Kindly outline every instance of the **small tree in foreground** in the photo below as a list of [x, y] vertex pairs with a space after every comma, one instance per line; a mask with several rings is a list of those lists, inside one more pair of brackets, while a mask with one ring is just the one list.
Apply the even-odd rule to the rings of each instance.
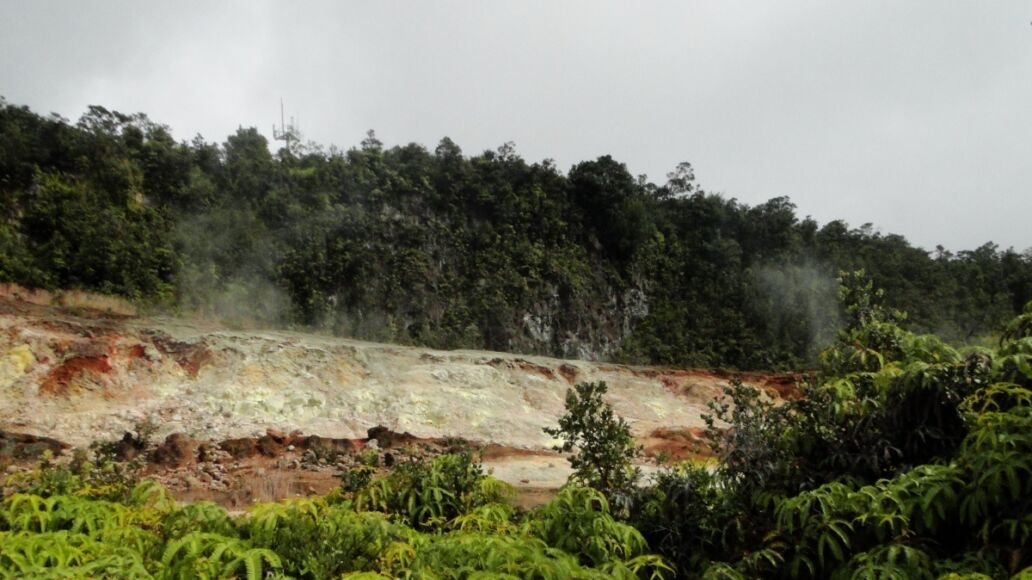
[[600, 491], [612, 500], [616, 496], [625, 496], [634, 486], [641, 473], [630, 462], [640, 454], [640, 448], [635, 445], [627, 422], [614, 414], [611, 406], [602, 399], [607, 390], [605, 382], [593, 383], [581, 383], [567, 391], [565, 403], [566, 413], [558, 420], [558, 428], [544, 428], [546, 434], [563, 440], [562, 445], [554, 446], [555, 450], [573, 454], [567, 457], [575, 472], [574, 477], [583, 483]]

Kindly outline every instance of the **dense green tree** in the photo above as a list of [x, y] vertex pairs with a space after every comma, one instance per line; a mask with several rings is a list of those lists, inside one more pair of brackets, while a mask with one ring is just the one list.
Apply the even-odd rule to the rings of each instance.
[[928, 253], [899, 237], [835, 220], [822, 226], [799, 215], [786, 197], [752, 207], [700, 188], [690, 163], [679, 164], [662, 185], [652, 184], [609, 156], [576, 164], [565, 174], [550, 161], [527, 163], [512, 144], [471, 156], [446, 137], [432, 151], [415, 144], [387, 148], [371, 131], [358, 147], [343, 151], [304, 144], [274, 153], [258, 130], [243, 127], [219, 145], [200, 138], [177, 143], [169, 130], [140, 114], [127, 115], [94, 105], [75, 123], [0, 101], [0, 280], [41, 287], [93, 289], [244, 320], [249, 309], [261, 323], [304, 325], [358, 337], [448, 348], [469, 347], [660, 364], [766, 368], [812, 366], [843, 318], [835, 300], [834, 279], [837, 271], [864, 268], [885, 292], [890, 306], [909, 311], [906, 328], [939, 334], [954, 343], [986, 343], [1032, 296], [1032, 255], [987, 244], [971, 251]]

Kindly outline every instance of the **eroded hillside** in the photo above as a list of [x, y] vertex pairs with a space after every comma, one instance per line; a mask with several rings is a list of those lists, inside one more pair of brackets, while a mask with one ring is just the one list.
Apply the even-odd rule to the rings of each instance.
[[[84, 446], [95, 440], [115, 440], [144, 421], [156, 424], [158, 440], [177, 432], [196, 440], [217, 441], [263, 436], [268, 432], [298, 432], [328, 438], [362, 440], [375, 425], [422, 439], [455, 437], [540, 454], [554, 443], [542, 431], [561, 415], [566, 388], [579, 381], [607, 381], [611, 403], [650, 452], [686, 453], [695, 448], [706, 405], [728, 378], [715, 372], [637, 367], [478, 351], [439, 351], [280, 331], [231, 331], [198, 322], [107, 313], [83, 307], [57, 307], [9, 290], [0, 302], [0, 430], [51, 437], [71, 445]], [[783, 388], [783, 378], [747, 374], [744, 380], [771, 389]], [[507, 479], [522, 481], [525, 477], [517, 468]], [[566, 463], [552, 456], [551, 467]]]

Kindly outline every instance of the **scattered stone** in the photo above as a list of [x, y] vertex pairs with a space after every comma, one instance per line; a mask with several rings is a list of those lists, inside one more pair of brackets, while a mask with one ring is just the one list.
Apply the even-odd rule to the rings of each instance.
[[312, 435], [296, 443], [304, 446], [322, 456], [333, 457], [341, 454], [350, 453], [356, 450], [356, 445], [352, 440], [321, 437]]
[[199, 442], [182, 433], [174, 433], [166, 437], [165, 441], [152, 452], [152, 462], [169, 467], [189, 467], [195, 465], [199, 454]]
[[51, 438], [25, 434], [13, 433], [0, 430], [0, 459], [11, 459], [15, 460], [40, 458], [47, 451], [56, 456], [60, 455], [62, 451], [71, 447], [71, 446]]
[[277, 457], [285, 450], [281, 440], [278, 440], [269, 434], [258, 439], [256, 443], [258, 451], [263, 455], [267, 457]]
[[238, 460], [252, 457], [258, 454], [258, 448], [256, 440], [251, 438], [239, 438], [237, 439], [229, 439], [222, 442], [220, 447], [232, 457]]
[[375, 440], [379, 443], [384, 444], [388, 443], [392, 432], [390, 429], [382, 425], [377, 425], [367, 430], [367, 438], [371, 440]]
[[146, 442], [142, 438], [127, 431], [119, 441], [114, 444], [114, 449], [115, 457], [121, 461], [129, 461], [141, 455], [146, 450]]

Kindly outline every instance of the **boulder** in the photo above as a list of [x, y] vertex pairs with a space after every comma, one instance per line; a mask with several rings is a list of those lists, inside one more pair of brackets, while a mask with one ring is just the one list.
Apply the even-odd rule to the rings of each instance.
[[70, 445], [51, 438], [33, 435], [7, 432], [0, 430], [0, 459], [13, 460], [38, 459], [47, 451], [56, 456], [61, 454], [63, 450], [70, 448]]
[[166, 437], [165, 441], [152, 452], [152, 461], [163, 466], [176, 468], [193, 466], [197, 462], [200, 443], [183, 433], [174, 433]]

